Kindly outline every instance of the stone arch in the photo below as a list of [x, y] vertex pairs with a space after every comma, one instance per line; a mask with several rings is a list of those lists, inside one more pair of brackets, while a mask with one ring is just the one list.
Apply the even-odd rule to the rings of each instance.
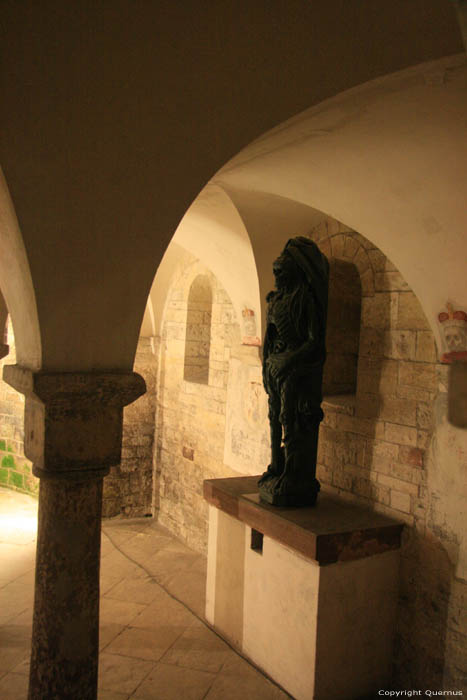
[[41, 340], [35, 295], [27, 256], [13, 203], [10, 196], [5, 178], [0, 169], [0, 287], [13, 324], [16, 341], [16, 355], [18, 364], [33, 369], [38, 369], [41, 365]]
[[[437, 315], [449, 297], [461, 306], [466, 304], [464, 258], [459, 254], [464, 247], [466, 217], [463, 192], [465, 188], [465, 129], [461, 122], [465, 109], [465, 55], [447, 58], [384, 77], [340, 94], [296, 116], [248, 146], [213, 179], [229, 191], [281, 198], [285, 206], [287, 202], [301, 203], [343, 222], [373, 241], [394, 263], [417, 294], [436, 339], [440, 340]], [[439, 88], [434, 87], [434, 74], [439, 75]]]

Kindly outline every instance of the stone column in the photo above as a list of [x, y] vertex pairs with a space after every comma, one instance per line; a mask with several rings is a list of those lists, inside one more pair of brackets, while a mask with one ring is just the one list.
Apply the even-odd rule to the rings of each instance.
[[25, 454], [33, 463], [33, 473], [41, 479], [39, 498], [39, 514], [29, 700], [48, 698], [95, 700], [97, 694], [100, 542], [102, 495], [102, 481], [109, 468], [120, 462], [123, 408], [145, 392], [144, 380], [136, 373], [34, 373], [18, 366], [5, 366], [3, 379], [25, 395]]

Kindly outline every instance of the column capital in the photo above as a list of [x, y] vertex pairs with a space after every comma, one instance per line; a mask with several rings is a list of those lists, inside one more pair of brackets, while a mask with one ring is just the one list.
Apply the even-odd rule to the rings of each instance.
[[120, 462], [122, 433], [123, 407], [145, 393], [146, 387], [142, 376], [133, 372], [61, 372], [35, 371], [16, 365], [5, 365], [3, 373], [4, 380], [25, 396], [25, 429], [24, 448], [25, 454], [33, 463], [33, 472], [37, 477], [72, 479], [84, 479], [104, 476], [112, 466]]

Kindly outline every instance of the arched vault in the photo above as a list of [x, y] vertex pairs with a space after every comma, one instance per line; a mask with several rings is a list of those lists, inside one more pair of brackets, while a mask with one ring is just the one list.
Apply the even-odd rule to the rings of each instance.
[[[267, 266], [281, 236], [285, 238], [288, 220], [288, 235], [296, 235], [306, 228], [306, 209], [318, 210], [339, 220], [361, 233], [382, 250], [399, 269], [420, 300], [434, 332], [438, 333], [436, 318], [448, 298], [462, 306], [467, 306], [467, 289], [465, 283], [465, 263], [467, 256], [467, 211], [465, 204], [467, 177], [467, 131], [464, 124], [467, 107], [467, 65], [464, 55], [417, 67], [361, 86], [314, 107], [268, 133], [245, 149], [219, 172], [214, 180], [228, 191], [243, 217], [252, 242], [256, 261], [262, 268], [261, 280], [267, 275]], [[278, 217], [281, 206], [283, 232]]]

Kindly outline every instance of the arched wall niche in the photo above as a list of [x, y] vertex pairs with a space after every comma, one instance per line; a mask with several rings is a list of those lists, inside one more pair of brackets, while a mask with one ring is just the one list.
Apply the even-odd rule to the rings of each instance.
[[205, 275], [198, 275], [193, 281], [190, 287], [187, 302], [186, 333], [185, 338], [184, 371], [184, 380], [191, 382], [208, 385], [209, 381], [212, 312], [213, 302], [213, 293], [209, 278]]
[[[466, 591], [467, 540], [460, 519], [467, 488], [458, 471], [467, 467], [466, 433], [449, 425], [447, 419], [447, 366], [439, 363], [434, 336], [418, 299], [395, 266], [372, 242], [336, 220], [328, 218], [312, 229], [310, 235], [329, 258], [351, 261], [358, 269], [362, 287], [362, 306], [356, 396], [326, 397], [323, 403], [325, 417], [320, 430], [317, 476], [326, 490], [402, 521], [406, 524], [404, 545], [401, 554], [401, 585], [396, 632], [399, 641], [394, 654], [394, 676], [401, 687], [424, 682], [444, 688], [462, 684], [462, 675], [450, 650], [455, 642], [458, 627], [453, 610], [460, 606]], [[427, 657], [426, 634], [432, 639]]]
[[178, 276], [181, 267], [186, 265], [186, 256], [191, 256], [203, 262], [222, 283], [233, 304], [237, 316], [242, 319], [242, 312], [245, 308], [253, 311], [258, 333], [260, 328], [261, 316], [261, 308], [258, 272], [249, 234], [237, 209], [227, 193], [217, 186], [209, 183], [198, 195], [180, 222], [157, 270], [151, 289], [140, 335], [151, 336], [160, 336], [163, 312], [168, 291], [174, 278]]
[[[228, 394], [231, 390], [230, 381], [232, 363], [258, 361], [256, 348], [242, 347], [240, 326], [231, 300], [220, 281], [209, 269], [193, 256], [187, 255], [168, 291], [162, 319], [162, 330], [157, 387], [157, 404], [155, 442], [154, 502], [159, 521], [185, 540], [191, 546], [200, 551], [205, 551], [207, 543], [207, 508], [202, 496], [202, 479], [238, 475], [224, 460], [227, 402]], [[203, 335], [204, 314], [207, 310], [192, 307], [197, 316], [190, 316], [190, 297], [195, 289], [195, 300], [206, 306], [209, 288], [211, 296], [211, 312], [209, 366], [208, 381], [204, 383], [187, 378], [185, 374], [186, 343], [190, 341], [189, 324], [196, 340]]]
[[352, 395], [356, 393], [362, 297], [362, 292], [359, 271], [355, 264], [340, 258], [333, 258], [329, 259], [329, 282], [328, 305], [326, 332], [326, 349], [327, 353], [323, 376], [323, 396], [342, 395]]

